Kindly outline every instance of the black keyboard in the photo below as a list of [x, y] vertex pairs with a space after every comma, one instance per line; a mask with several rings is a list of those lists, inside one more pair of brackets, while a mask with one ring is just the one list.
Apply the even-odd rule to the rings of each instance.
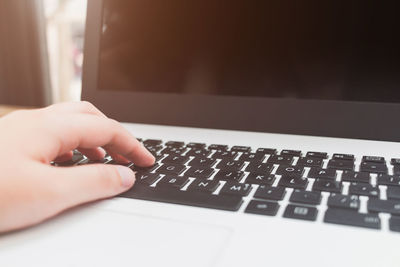
[[[280, 150], [269, 148], [259, 148], [254, 150], [246, 146], [229, 146], [221, 144], [188, 143], [173, 141], [149, 140], [142, 141], [145, 147], [155, 155], [157, 164], [148, 168], [137, 167], [133, 164], [126, 165], [136, 171], [136, 184], [132, 189], [120, 195], [122, 197], [201, 207], [236, 212], [242, 209], [245, 213], [270, 216], [282, 216], [286, 218], [310, 221], [316, 221], [318, 214], [324, 210], [323, 221], [329, 223], [362, 227], [381, 230], [382, 220], [388, 218], [389, 230], [400, 232], [400, 159], [393, 158], [387, 163], [385, 158], [376, 156], [363, 156], [358, 167], [355, 163], [356, 159], [354, 155], [346, 154], [334, 154], [330, 157], [326, 152], [304, 152], [296, 150]], [[55, 164], [61, 166], [96, 163], [117, 164], [108, 155], [103, 161], [91, 162], [78, 152], [74, 152], [74, 156], [71, 161]], [[323, 195], [327, 197], [326, 207], [321, 208]], [[380, 217], [380, 213], [391, 214], [387, 217]], [[284, 198], [288, 200], [289, 204], [283, 205]], [[362, 209], [361, 201], [365, 201], [366, 205]]]

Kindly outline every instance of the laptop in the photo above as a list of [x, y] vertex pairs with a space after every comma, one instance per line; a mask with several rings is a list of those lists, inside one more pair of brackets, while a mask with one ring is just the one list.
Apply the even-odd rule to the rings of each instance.
[[[83, 99], [92, 102], [109, 116], [122, 122], [158, 159], [152, 168], [138, 168], [134, 163], [129, 166], [136, 171], [137, 182], [133, 188], [120, 196], [75, 208], [41, 225], [0, 237], [0, 265], [6, 266], [145, 266], [399, 266], [400, 218], [400, 129], [398, 122], [400, 111], [400, 61], [397, 10], [392, 2], [362, 1], [309, 1], [288, 3], [284, 1], [89, 0], [86, 36]], [[74, 164], [85, 164], [88, 160], [78, 155]], [[105, 158], [105, 164], [114, 164], [111, 158]]]

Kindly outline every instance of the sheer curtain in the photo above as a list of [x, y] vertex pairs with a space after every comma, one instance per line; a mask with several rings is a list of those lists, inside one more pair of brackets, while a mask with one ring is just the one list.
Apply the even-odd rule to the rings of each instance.
[[41, 106], [49, 104], [52, 98], [51, 93], [48, 62], [45, 28], [45, 20], [43, 9], [42, 0], [0, 0], [0, 104], [5, 104], [31, 106]]

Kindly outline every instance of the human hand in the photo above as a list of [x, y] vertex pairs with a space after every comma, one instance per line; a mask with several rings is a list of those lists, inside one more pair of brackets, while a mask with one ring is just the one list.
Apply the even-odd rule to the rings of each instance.
[[66, 160], [72, 157], [72, 150], [77, 149], [91, 159], [96, 160], [104, 158], [106, 150], [116, 161], [124, 163], [131, 161], [140, 166], [146, 167], [154, 164], [155, 158], [135, 138], [116, 121], [109, 119], [90, 103], [84, 102], [77, 102], [54, 105], [46, 108], [28, 111], [18, 111], [0, 119], [0, 148], [2, 152], [0, 156], [0, 232], [18, 229], [36, 224], [53, 216], [71, 207], [87, 202], [110, 197], [121, 193], [127, 190], [134, 184], [135, 178], [134, 172], [126, 167], [114, 165], [97, 164], [69, 167], [56, 167], [49, 165], [52, 160]]

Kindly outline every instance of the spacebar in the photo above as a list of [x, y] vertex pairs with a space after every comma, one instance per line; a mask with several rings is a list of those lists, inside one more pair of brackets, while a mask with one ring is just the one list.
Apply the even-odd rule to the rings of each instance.
[[232, 211], [237, 211], [240, 207], [243, 201], [240, 196], [229, 196], [213, 195], [205, 193], [199, 192], [191, 192], [176, 190], [169, 190], [157, 188], [144, 187], [140, 186], [134, 186], [132, 189], [118, 196], [129, 198], [162, 202], [185, 205], [216, 209]]

